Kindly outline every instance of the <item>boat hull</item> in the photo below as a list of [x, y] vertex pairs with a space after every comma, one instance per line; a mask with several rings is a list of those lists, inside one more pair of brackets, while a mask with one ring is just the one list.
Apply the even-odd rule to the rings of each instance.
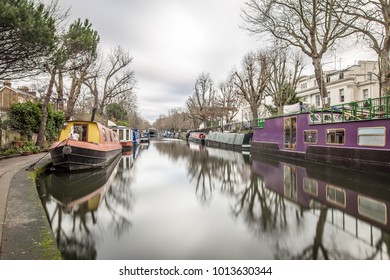
[[81, 170], [96, 168], [102, 168], [108, 165], [116, 158], [121, 155], [122, 149], [103, 150], [84, 148], [86, 147], [80, 147], [69, 145], [61, 145], [51, 150], [50, 155], [51, 153], [52, 163], [55, 168], [63, 169], [68, 171]]

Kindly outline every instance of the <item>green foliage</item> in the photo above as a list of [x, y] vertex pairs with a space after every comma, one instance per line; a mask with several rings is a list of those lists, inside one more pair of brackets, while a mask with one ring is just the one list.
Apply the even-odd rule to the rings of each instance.
[[[9, 126], [17, 131], [24, 137], [31, 140], [33, 133], [38, 133], [42, 114], [41, 113], [41, 104], [29, 102], [24, 103], [15, 103], [11, 105], [9, 112]], [[64, 113], [61, 111], [55, 112], [49, 105], [48, 112], [48, 118], [46, 126], [45, 134], [47, 141], [52, 141], [57, 138], [60, 131], [65, 120]]]
[[23, 146], [20, 150], [22, 152], [27, 152], [38, 153], [40, 152], [40, 148], [36, 146], [35, 145], [33, 142], [29, 141], [27, 142], [25, 142]]
[[68, 53], [69, 57], [74, 58], [86, 55], [94, 57], [97, 55], [97, 48], [100, 38], [97, 31], [93, 30], [91, 24], [87, 19], [83, 22], [79, 19], [71, 24], [67, 33], [64, 37], [65, 47]]
[[53, 110], [50, 105], [48, 108], [48, 119], [46, 125], [45, 135], [47, 140], [50, 142], [56, 140], [60, 132], [62, 127], [65, 120], [65, 116], [63, 112], [61, 111], [53, 111]]
[[117, 103], [111, 103], [106, 106], [106, 114], [107, 114], [109, 119], [113, 119], [121, 121], [125, 121], [129, 118], [128, 117], [127, 113], [124, 107]]
[[17, 103], [11, 104], [9, 112], [9, 126], [20, 133], [23, 136], [31, 139], [33, 133], [38, 133], [41, 117], [41, 111], [38, 105], [29, 101], [24, 103]]
[[19, 150], [18, 149], [14, 147], [11, 147], [7, 149], [2, 152], [3, 157], [4, 156], [8, 156], [16, 154], [20, 153], [19, 152]]
[[28, 75], [30, 71], [39, 71], [43, 60], [45, 60], [48, 55], [52, 51], [56, 41], [55, 30], [55, 20], [45, 8], [44, 4], [39, 3], [31, 0], [0, 0], [0, 54], [0, 79], [16, 77], [20, 78], [23, 74]]

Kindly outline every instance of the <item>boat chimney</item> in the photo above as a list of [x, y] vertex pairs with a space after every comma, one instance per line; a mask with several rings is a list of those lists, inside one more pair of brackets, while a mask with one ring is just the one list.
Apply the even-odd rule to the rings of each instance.
[[92, 109], [91, 122], [93, 122], [95, 117], [96, 108], [94, 108]]

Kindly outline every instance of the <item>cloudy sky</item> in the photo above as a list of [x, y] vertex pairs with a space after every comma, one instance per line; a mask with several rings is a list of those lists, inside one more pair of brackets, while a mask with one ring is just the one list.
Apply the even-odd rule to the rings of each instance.
[[[224, 80], [229, 72], [234, 66], [239, 65], [244, 55], [250, 50], [254, 50], [265, 43], [258, 38], [251, 36], [244, 30], [238, 27], [243, 23], [240, 14], [240, 9], [244, 4], [246, 0], [105, 0], [59, 0], [60, 5], [64, 8], [70, 8], [71, 19], [89, 19], [94, 29], [98, 31], [101, 40], [100, 47], [106, 54], [114, 47], [119, 45], [128, 50], [133, 57], [133, 68], [135, 72], [137, 83], [137, 95], [140, 113], [143, 117], [152, 122], [162, 114], [166, 114], [170, 108], [183, 107], [188, 97], [192, 94], [196, 78], [203, 72], [210, 73], [215, 85]], [[342, 64], [349, 63], [348, 59], [343, 59]], [[353, 59], [360, 59], [355, 55]]]

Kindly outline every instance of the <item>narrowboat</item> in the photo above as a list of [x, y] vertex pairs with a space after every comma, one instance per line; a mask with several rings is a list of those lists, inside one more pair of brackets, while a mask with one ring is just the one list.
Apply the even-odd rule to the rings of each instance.
[[203, 132], [190, 132], [187, 139], [188, 139], [188, 141], [204, 144], [205, 144], [206, 136], [207, 135]]
[[125, 151], [131, 151], [133, 146], [133, 131], [131, 128], [124, 126], [114, 126], [110, 128], [117, 133], [119, 140], [119, 141], [122, 146], [122, 150]]
[[121, 155], [122, 150], [122, 146], [119, 141], [117, 133], [111, 129], [98, 122], [90, 121], [67, 121], [64, 125], [57, 142], [53, 143], [50, 149], [52, 163], [54, 168], [63, 169], [69, 171], [80, 170], [94, 168], [101, 168], [108, 165], [117, 157]]
[[149, 143], [150, 139], [150, 136], [148, 132], [144, 132], [140, 133], [139, 139], [139, 143]]
[[157, 137], [157, 129], [153, 128], [149, 128], [148, 132], [150, 137]]
[[250, 150], [251, 154], [261, 153], [293, 158], [343, 167], [376, 172], [390, 172], [390, 141], [386, 141], [390, 138], [389, 105], [389, 96], [333, 106], [325, 109], [309, 111], [305, 111], [301, 103], [297, 112], [257, 120], [257, 124], [253, 131], [253, 137]]
[[207, 135], [206, 141], [206, 145], [214, 147], [229, 149], [238, 150], [249, 151], [253, 133], [233, 133], [213, 132], [209, 132]]

